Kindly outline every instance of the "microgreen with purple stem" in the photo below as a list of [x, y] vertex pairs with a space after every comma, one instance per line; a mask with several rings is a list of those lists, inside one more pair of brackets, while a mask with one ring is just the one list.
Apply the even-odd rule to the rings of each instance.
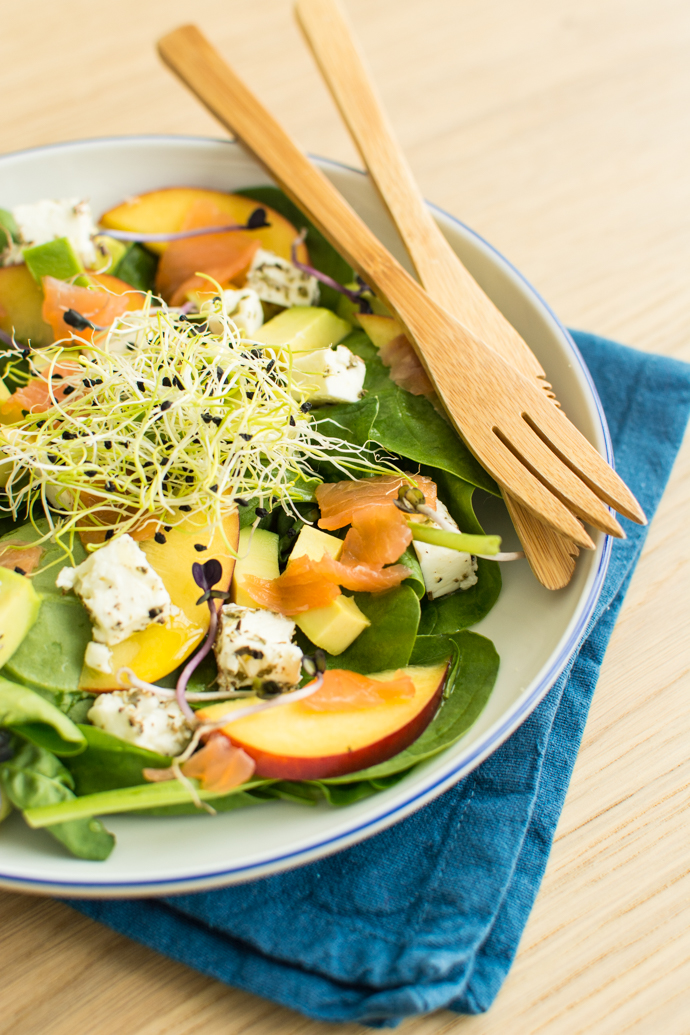
[[218, 624], [219, 605], [215, 605], [215, 600], [225, 601], [230, 593], [212, 588], [221, 580], [223, 572], [221, 563], [216, 559], [211, 559], [202, 564], [195, 561], [192, 566], [192, 574], [195, 582], [203, 591], [196, 604], [208, 603], [210, 614], [209, 628], [206, 639], [200, 649], [190, 659], [181, 672], [176, 685], [176, 700], [185, 717], [194, 724], [198, 722], [187, 700], [186, 689], [189, 679], [198, 666], [210, 652], [215, 640]]
[[149, 233], [108, 229], [99, 232], [118, 240], [139, 243], [166, 243], [205, 235], [246, 230], [253, 230], [270, 227], [270, 223], [266, 220], [266, 210], [260, 206], [252, 212], [245, 224], [229, 224], [198, 228], [174, 232]]
[[332, 288], [349, 299], [358, 306], [360, 313], [371, 314], [373, 310], [368, 300], [364, 297], [364, 293], [370, 290], [366, 284], [358, 278], [361, 285], [356, 291], [344, 286], [326, 274], [312, 266], [299, 261], [297, 257], [297, 247], [303, 243], [306, 237], [307, 232], [304, 228], [299, 235], [293, 242], [291, 248], [291, 264], [302, 272], [313, 277], [325, 285]]

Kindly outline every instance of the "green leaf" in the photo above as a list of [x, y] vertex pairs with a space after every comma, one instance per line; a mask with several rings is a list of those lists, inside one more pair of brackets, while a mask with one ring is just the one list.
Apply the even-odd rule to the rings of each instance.
[[73, 778], [76, 792], [79, 796], [143, 784], [145, 780], [142, 772], [144, 768], [168, 768], [172, 762], [170, 758], [129, 743], [94, 726], [85, 724], [79, 727], [87, 749], [79, 755], [69, 759], [65, 763]]
[[[77, 801], [72, 791], [73, 781], [70, 773], [54, 755], [35, 745], [27, 743], [8, 761], [0, 765], [0, 788], [14, 806], [26, 815], [32, 809], [59, 809]], [[100, 822], [90, 816], [76, 817], [59, 815], [55, 821], [45, 824], [49, 833], [77, 857], [97, 861], [106, 859], [114, 847], [115, 839]]]
[[[426, 603], [423, 609], [419, 630], [421, 634], [452, 634], [477, 623], [492, 609], [500, 593], [502, 581], [499, 563], [479, 558], [477, 572], [478, 582], [468, 590], [459, 590], [454, 593]], [[472, 503], [474, 488], [448, 472], [430, 469], [424, 470], [436, 480], [440, 498], [445, 504], [463, 532], [482, 535], [483, 531], [474, 513]]]
[[451, 658], [451, 669], [444, 698], [438, 711], [431, 723], [418, 739], [404, 751], [384, 762], [356, 773], [320, 781], [324, 784], [349, 784], [382, 779], [404, 771], [451, 746], [463, 735], [476, 719], [485, 705], [493, 688], [498, 671], [499, 659], [491, 640], [466, 630], [451, 637], [418, 636], [410, 663], [417, 665], [439, 664], [446, 658]]
[[404, 580], [403, 585], [411, 587], [417, 595], [418, 599], [422, 600], [426, 593], [426, 589], [420, 565], [415, 552], [412, 546], [409, 546], [399, 559], [397, 563], [402, 564], [408, 568], [410, 572], [410, 577]]
[[[39, 565], [46, 569], [32, 577], [33, 587], [43, 596], [38, 618], [23, 641], [2, 670], [4, 675], [18, 682], [55, 693], [78, 692], [85, 648], [91, 638], [91, 624], [87, 611], [75, 595], [65, 595], [55, 587], [55, 580], [60, 569], [71, 562], [58, 544], [48, 543]], [[30, 524], [25, 524], [11, 533], [9, 538], [33, 542], [48, 530], [48, 522], [42, 518], [34, 527]], [[74, 565], [80, 564], [87, 556], [79, 541], [75, 540], [73, 548]]]
[[8, 210], [0, 208], [0, 250], [5, 250], [11, 242], [18, 243], [20, 238], [19, 231], [17, 224], [12, 213]]
[[[495, 483], [476, 460], [448, 422], [436, 411], [428, 399], [421, 396], [413, 396], [390, 379], [388, 370], [381, 361], [376, 348], [363, 331], [350, 334], [343, 343], [366, 362], [367, 370], [364, 387], [365, 397], [358, 403], [321, 408], [318, 415], [319, 420], [334, 420], [350, 429], [351, 440], [362, 446], [370, 439], [386, 449], [416, 463], [439, 468], [491, 493], [498, 495], [498, 489]], [[371, 422], [365, 434], [366, 421], [371, 417]], [[378, 404], [375, 413], [373, 405], [374, 399]]]
[[[304, 226], [308, 230], [306, 242], [311, 265], [343, 285], [353, 280], [354, 274], [353, 270], [308, 218], [286, 196], [279, 188], [272, 186], [259, 186], [241, 190], [236, 193], [273, 208], [291, 222], [299, 232]], [[341, 295], [337, 291], [320, 283], [319, 305], [336, 311]]]
[[79, 729], [64, 713], [33, 690], [8, 680], [0, 676], [0, 727], [9, 727], [25, 739], [58, 755], [73, 755], [83, 751], [86, 746], [86, 741]]
[[[95, 816], [190, 805], [192, 812], [198, 812], [190, 792], [178, 779], [106, 791], [46, 804], [31, 808], [25, 812], [25, 818], [32, 828], [42, 828], [53, 824], [83, 820]], [[200, 799], [212, 803], [213, 807], [222, 810], [227, 806], [225, 800], [264, 785], [267, 781], [258, 780], [240, 785], [231, 792], [213, 792], [201, 790], [197, 781], [190, 781], [195, 788]]]
[[145, 291], [153, 290], [156, 271], [158, 264], [158, 257], [137, 243], [133, 243], [127, 250], [115, 267], [112, 272], [116, 276], [138, 290]]
[[[338, 655], [325, 655], [328, 668], [340, 668], [365, 674], [404, 667], [408, 661], [414, 646], [420, 615], [420, 607], [416, 592], [411, 586], [405, 584], [383, 593], [378, 594], [364, 593], [353, 594], [358, 606], [369, 619], [371, 623], [344, 652]], [[299, 631], [296, 639], [306, 654], [314, 653], [315, 646]]]

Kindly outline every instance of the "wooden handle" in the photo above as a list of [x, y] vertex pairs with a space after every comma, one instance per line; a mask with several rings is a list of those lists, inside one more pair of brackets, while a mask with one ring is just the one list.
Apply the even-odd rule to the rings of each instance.
[[432, 297], [459, 320], [478, 338], [486, 343], [528, 377], [537, 377], [545, 387], [545, 372], [531, 349], [483, 291], [458, 258], [431, 215], [391, 126], [348, 22], [335, 0], [298, 0], [295, 6], [296, 15], [317, 63], [379, 193], [402, 237], [422, 283]]
[[[543, 370], [530, 349], [472, 278], [448, 243], [427, 207], [384, 109], [351, 28], [336, 0], [296, 0], [295, 13], [316, 61], [377, 189], [399, 232], [424, 287], [434, 299], [527, 376], [543, 378]], [[563, 588], [572, 578], [578, 553], [577, 546], [538, 520], [508, 494], [503, 496], [534, 574], [545, 587], [553, 590]]]

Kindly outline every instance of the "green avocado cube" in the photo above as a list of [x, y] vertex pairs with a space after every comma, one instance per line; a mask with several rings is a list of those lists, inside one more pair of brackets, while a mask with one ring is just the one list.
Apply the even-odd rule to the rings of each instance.
[[62, 280], [70, 280], [75, 277], [74, 283], [83, 286], [88, 286], [88, 280], [78, 274], [83, 274], [84, 268], [71, 243], [68, 238], [62, 237], [43, 244], [24, 249], [23, 254], [27, 267], [36, 281], [41, 285], [43, 277], [49, 276]]
[[0, 567], [0, 668], [2, 668], [20, 644], [36, 620], [40, 605], [40, 599], [29, 578], [9, 569]]
[[293, 352], [310, 352], [338, 344], [352, 331], [351, 324], [335, 315], [332, 311], [324, 308], [307, 306], [297, 306], [286, 309], [265, 324], [253, 335], [253, 339], [260, 343], [273, 347], [289, 349]]

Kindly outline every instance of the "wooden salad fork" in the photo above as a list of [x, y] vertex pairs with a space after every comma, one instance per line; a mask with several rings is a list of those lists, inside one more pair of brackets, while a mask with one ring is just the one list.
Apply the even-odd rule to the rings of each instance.
[[[452, 248], [430, 213], [384, 110], [349, 23], [336, 0], [297, 0], [294, 11], [315, 59], [375, 185], [396, 226], [421, 281], [430, 296], [476, 336], [544, 390], [555, 400], [541, 365], [530, 348], [476, 282]], [[536, 578], [549, 589], [561, 589], [571, 580], [578, 552], [577, 546], [538, 519], [506, 491], [503, 497]]]
[[[577, 517], [614, 536], [624, 535], [605, 503], [632, 520], [644, 523], [644, 514], [627, 486], [541, 389], [474, 336], [427, 295], [368, 228], [325, 176], [308, 160], [195, 26], [182, 26], [159, 41], [161, 57], [209, 109], [237, 137], [374, 290], [403, 325], [453, 423], [471, 451], [497, 482], [531, 512], [584, 549], [595, 546]], [[449, 369], [448, 355], [454, 356], [453, 369]]]

